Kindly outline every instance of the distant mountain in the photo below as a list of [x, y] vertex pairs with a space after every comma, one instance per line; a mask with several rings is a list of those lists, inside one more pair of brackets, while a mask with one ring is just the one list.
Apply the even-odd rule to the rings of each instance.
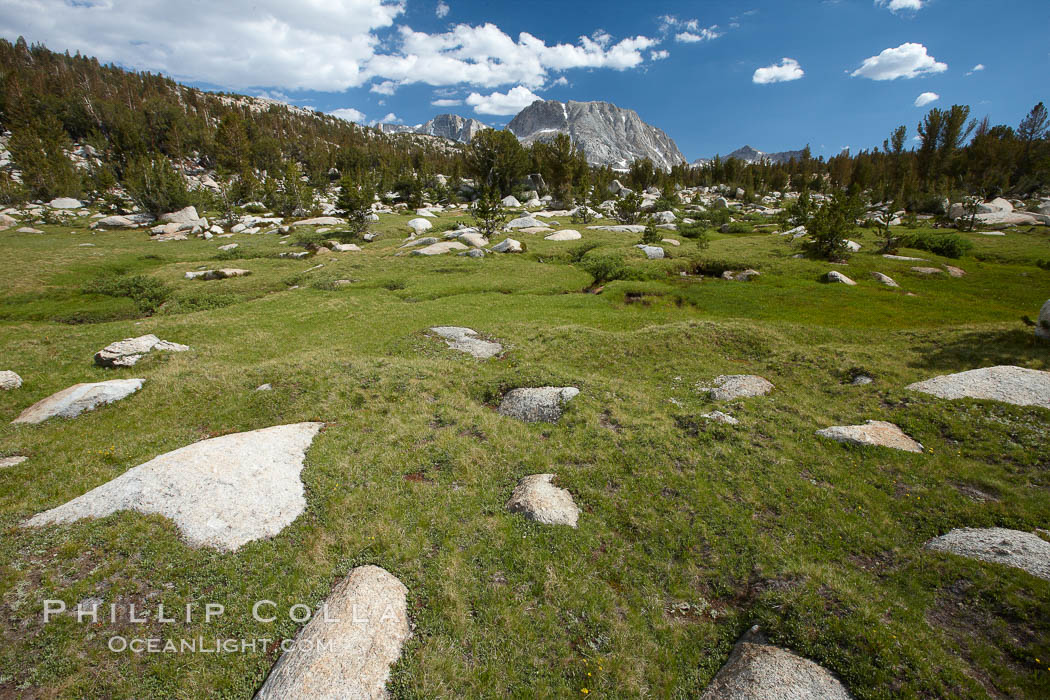
[[[746, 144], [744, 147], [740, 148], [725, 156], [718, 156], [723, 160], [733, 159], [752, 164], [761, 162], [780, 163], [788, 163], [791, 159], [800, 160], [805, 150], [788, 151], [773, 153], [766, 153], [758, 150]], [[695, 167], [711, 162], [713, 158], [708, 159], [698, 159], [692, 163]]]
[[621, 108], [606, 102], [562, 102], [551, 100], [538, 100], [520, 112], [506, 127], [524, 144], [549, 141], [558, 133], [566, 133], [579, 145], [589, 163], [621, 169], [628, 168], [635, 159], [648, 158], [659, 168], [666, 171], [675, 165], [687, 162], [674, 141], [661, 130], [644, 122], [635, 111]]
[[381, 124], [377, 127], [385, 133], [391, 134], [404, 133], [422, 134], [444, 138], [461, 143], [469, 143], [477, 133], [490, 127], [475, 119], [462, 117], [454, 114], [441, 114], [424, 123], [413, 126], [388, 124]]

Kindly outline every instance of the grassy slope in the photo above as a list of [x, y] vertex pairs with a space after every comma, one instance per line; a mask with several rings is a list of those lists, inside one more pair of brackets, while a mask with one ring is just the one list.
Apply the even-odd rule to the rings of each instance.
[[[794, 250], [776, 236], [717, 236], [703, 257], [757, 268], [764, 274], [749, 284], [663, 274], [686, 266], [696, 246], [685, 240], [668, 261], [643, 261], [632, 236], [583, 230], [585, 240], [624, 252], [643, 279], [609, 283], [601, 294], [586, 293], [592, 278], [565, 260], [573, 246], [526, 235], [527, 254], [484, 259], [391, 257], [401, 235], [387, 235], [364, 251], [295, 261], [260, 257], [289, 249], [273, 236], [236, 236], [237, 252], [216, 255], [224, 240], [153, 243], [142, 233], [90, 233], [74, 227], [48, 227], [46, 235], [0, 234], [9, 264], [0, 269], [0, 363], [23, 376], [24, 388], [0, 394], [0, 455], [27, 454], [29, 461], [0, 472], [0, 695], [155, 697], [251, 696], [277, 656], [270, 654], [113, 654], [105, 648], [110, 634], [170, 637], [289, 637], [299, 627], [284, 614], [293, 603], [318, 604], [350, 567], [370, 562], [385, 567], [407, 584], [415, 633], [395, 670], [392, 687], [401, 697], [581, 695], [695, 697], [723, 663], [736, 636], [756, 621], [777, 641], [833, 669], [857, 697], [1046, 697], [1050, 689], [1050, 584], [1014, 570], [921, 551], [924, 540], [958, 526], [1046, 527], [1050, 525], [1048, 411], [983, 402], [947, 402], [903, 391], [907, 382], [999, 362], [1050, 370], [1050, 354], [1017, 319], [1038, 310], [1050, 290], [1050, 273], [1033, 264], [1050, 256], [1050, 237], [1042, 230], [977, 240], [963, 279], [922, 279], [901, 263], [862, 252], [841, 270], [859, 282], [855, 289], [818, 282], [828, 265], [790, 258]], [[58, 528], [22, 531], [20, 520], [79, 495], [164, 452], [210, 436], [311, 419], [329, 422], [306, 456], [307, 511], [280, 535], [228, 555], [188, 548], [168, 520], [127, 513]], [[228, 613], [214, 623], [80, 626], [69, 618], [42, 625], [42, 600], [59, 597], [71, 605], [90, 595], [148, 609], [221, 601]], [[73, 383], [131, 376], [148, 378], [142, 392], [77, 419], [17, 428], [7, 424], [25, 406]], [[553, 470], [583, 510], [579, 530], [539, 526], [505, 513], [503, 505], [521, 475]], [[527, 425], [496, 415], [493, 405], [508, 387], [550, 384], [582, 389], [557, 425]], [[869, 419], [893, 420], [930, 449], [922, 456], [818, 441], [814, 429]], [[761, 373], [778, 387], [771, 396], [731, 403], [738, 427], [708, 424], [697, 416], [715, 408], [693, 388], [722, 373]], [[81, 293], [84, 283], [113, 272], [151, 275], [173, 286], [174, 298], [154, 316], [141, 318], [130, 300]], [[149, 332], [194, 347], [191, 353], [149, 356], [131, 370], [100, 370], [90, 363], [93, 352], [113, 340]], [[504, 341], [504, 358], [481, 364], [424, 335], [432, 325], [465, 325]], [[215, 282], [184, 281], [181, 273], [204, 265], [248, 267], [252, 277]], [[262, 598], [278, 601], [283, 615], [271, 624], [253, 622], [250, 605]], [[895, 276], [903, 290], [886, 289], [868, 277], [871, 269]], [[872, 386], [847, 386], [859, 369], [877, 378]], [[408, 217], [386, 218], [379, 230], [400, 231]], [[268, 381], [274, 392], [251, 391]]]

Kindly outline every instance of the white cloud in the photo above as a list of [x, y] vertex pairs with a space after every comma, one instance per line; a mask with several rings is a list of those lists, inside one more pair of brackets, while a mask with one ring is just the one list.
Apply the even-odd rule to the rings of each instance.
[[449, 14], [450, 10], [450, 6], [446, 3], [442, 1], [439, 1], [436, 7], [435, 11], [435, 15], [439, 18], [444, 18]]
[[569, 86], [569, 81], [565, 76], [561, 76], [555, 80], [550, 84], [553, 86]]
[[399, 118], [393, 113], [389, 113], [378, 120], [374, 120], [368, 123], [373, 126], [377, 124], [402, 124], [403, 120]]
[[941, 98], [937, 93], [931, 92], [924, 92], [917, 97], [914, 103], [914, 107], [922, 107], [936, 101]]
[[358, 123], [365, 123], [365, 114], [358, 110], [353, 108], [341, 108], [327, 112], [331, 115], [347, 121]]
[[722, 33], [717, 31], [717, 24], [711, 27], [702, 29], [697, 32], [688, 31], [675, 34], [675, 41], [681, 43], [694, 43], [716, 39], [722, 36]]
[[878, 81], [902, 78], [910, 79], [927, 74], [947, 71], [947, 64], [938, 62], [928, 54], [925, 46], [917, 43], [906, 43], [897, 47], [883, 50], [879, 55], [866, 58], [859, 69], [850, 74], [854, 77], [863, 77]]
[[886, 7], [892, 12], [897, 13], [903, 11], [918, 11], [924, 6], [924, 0], [875, 0], [875, 6]]
[[668, 50], [655, 50], [650, 53], [650, 60], [662, 60], [668, 58], [670, 54]]
[[966, 73], [966, 76], [969, 76], [981, 71], [985, 70], [985, 66], [979, 63], [973, 67], [970, 71]]
[[506, 93], [495, 92], [484, 96], [476, 92], [470, 94], [466, 99], [466, 104], [473, 106], [475, 112], [480, 114], [503, 115], [514, 115], [534, 102], [543, 99], [525, 87], [520, 85], [511, 89]]
[[608, 34], [598, 33], [593, 37], [581, 36], [577, 44], [558, 44], [549, 46], [542, 40], [523, 31], [516, 41], [490, 22], [481, 26], [457, 25], [448, 32], [437, 34], [417, 32], [407, 27], [399, 27], [400, 45], [394, 54], [375, 56], [368, 65], [369, 76], [395, 81], [400, 84], [423, 83], [434, 86], [465, 84], [491, 88], [511, 83], [537, 89], [544, 85], [550, 73], [576, 68], [606, 68], [624, 70], [635, 67], [644, 61], [643, 52], [656, 44], [655, 40], [642, 36], [626, 38], [613, 44]]
[[444, 107], [459, 106], [463, 104], [463, 100], [459, 99], [450, 99], [442, 98], [440, 99], [432, 100], [430, 104], [433, 106]]
[[[640, 66], [659, 41], [642, 35], [617, 39], [601, 30], [570, 43], [551, 44], [527, 32], [511, 37], [494, 24], [456, 25], [444, 33], [428, 34], [396, 23], [404, 14], [407, 0], [310, 0], [298, 4], [279, 0], [231, 0], [193, 4], [193, 12], [187, 12], [185, 4], [160, 0], [6, 0], [0, 13], [0, 35], [12, 39], [22, 34], [57, 51], [79, 52], [135, 69], [161, 72], [180, 80], [247, 92], [262, 89], [340, 91], [373, 83], [377, 94], [390, 95], [398, 85], [420, 83], [434, 86], [471, 85], [481, 89], [520, 85], [536, 90], [563, 71], [580, 68], [626, 70]], [[434, 11], [440, 15], [449, 0], [440, 0]], [[381, 40], [377, 33], [394, 28]]]
[[674, 32], [674, 41], [681, 43], [694, 43], [716, 39], [722, 36], [724, 32], [718, 31], [718, 25], [702, 28], [697, 19], [682, 20], [672, 15], [663, 15], [658, 18], [660, 25], [660, 31], [665, 37]]
[[370, 92], [371, 92], [383, 95], [392, 95], [396, 92], [397, 84], [392, 81], [385, 81], [371, 85]]
[[194, 3], [191, 12], [184, 3], [159, 0], [106, 0], [102, 2], [70, 2], [66, 0], [7, 0], [0, 16], [0, 35], [10, 38], [23, 35], [56, 51], [80, 51], [105, 63], [114, 62], [136, 69], [162, 72], [184, 81], [198, 81], [236, 90], [270, 87], [292, 90], [341, 91], [365, 82], [364, 69], [379, 43], [373, 31], [391, 26], [404, 9], [404, 2], [384, 0], [339, 0], [290, 3], [283, 0], [225, 0], [221, 2]]
[[766, 84], [798, 80], [804, 76], [804, 72], [797, 60], [785, 57], [779, 63], [757, 69], [753, 75], [753, 82], [757, 84]]

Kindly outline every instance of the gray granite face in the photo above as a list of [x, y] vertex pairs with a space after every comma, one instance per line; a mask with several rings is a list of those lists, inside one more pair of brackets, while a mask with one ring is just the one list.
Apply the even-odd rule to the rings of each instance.
[[686, 162], [684, 157], [673, 140], [663, 131], [644, 122], [635, 111], [621, 108], [607, 102], [561, 102], [550, 100], [535, 102], [521, 111], [506, 127], [525, 144], [549, 141], [559, 132], [568, 134], [583, 152], [588, 162], [593, 165], [627, 167], [635, 160], [648, 157], [657, 168], [667, 171], [673, 166]]

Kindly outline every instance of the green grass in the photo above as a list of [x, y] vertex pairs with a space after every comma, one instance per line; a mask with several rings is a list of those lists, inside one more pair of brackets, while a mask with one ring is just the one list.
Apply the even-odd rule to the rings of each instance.
[[[0, 233], [9, 261], [0, 271], [0, 369], [16, 369], [26, 384], [0, 395], [0, 455], [26, 454], [28, 462], [0, 471], [0, 697], [251, 697], [269, 671], [275, 654], [116, 654], [105, 648], [109, 636], [290, 638], [299, 628], [286, 614], [293, 603], [319, 604], [352, 566], [384, 566], [407, 585], [414, 630], [390, 681], [396, 697], [581, 697], [696, 697], [723, 664], [734, 640], [756, 622], [774, 639], [834, 671], [857, 698], [1050, 696], [1050, 584], [1015, 570], [923, 551], [923, 542], [954, 527], [995, 525], [1031, 531], [1050, 525], [1050, 411], [974, 401], [948, 402], [904, 391], [906, 383], [994, 363], [1050, 369], [1050, 354], [1019, 319], [1036, 313], [1049, 293], [1050, 235], [1042, 228], [974, 240], [973, 256], [954, 261], [923, 251], [900, 251], [929, 263], [892, 262], [876, 255], [873, 231], [853, 237], [865, 246], [844, 268], [802, 259], [779, 235], [713, 234], [706, 252], [686, 239], [662, 261], [645, 261], [636, 236], [579, 229], [584, 241], [559, 243], [521, 233], [527, 254], [474, 259], [395, 257], [408, 216], [383, 217], [381, 238], [363, 251], [288, 261], [275, 234], [155, 244], [142, 232], [99, 232], [48, 226], [44, 235]], [[65, 502], [166, 451], [210, 436], [305, 420], [327, 422], [306, 458], [307, 511], [279, 535], [227, 555], [185, 546], [171, 521], [129, 513], [47, 529], [22, 530], [22, 519]], [[43, 599], [79, 600], [94, 595], [114, 604], [175, 608], [192, 601], [225, 603], [227, 614], [211, 623], [78, 625], [69, 617], [42, 625]], [[12, 427], [8, 422], [28, 405], [75, 382], [145, 376], [141, 392], [73, 420]], [[582, 509], [578, 530], [535, 525], [503, 509], [519, 477], [554, 471]], [[570, 384], [582, 389], [557, 425], [527, 425], [497, 415], [494, 406], [509, 387]], [[818, 427], [890, 419], [930, 449], [921, 455], [849, 448], [814, 437]], [[772, 395], [718, 406], [742, 420], [736, 428], [706, 423], [698, 415], [717, 408], [694, 389], [719, 374], [758, 373], [777, 385]], [[92, 353], [114, 340], [148, 333], [193, 347], [187, 354], [150, 354], [133, 369], [103, 370], [92, 366]], [[466, 325], [505, 343], [503, 358], [479, 363], [424, 333], [433, 325]], [[147, 276], [171, 289], [167, 299], [149, 314], [132, 299], [87, 293], [84, 286], [113, 277]], [[596, 293], [584, 261], [594, 255], [622, 255], [628, 272]], [[218, 266], [250, 268], [249, 277], [207, 282], [182, 279], [187, 270]], [[761, 271], [750, 284], [677, 273], [726, 267]], [[962, 279], [916, 277], [909, 266], [944, 264], [967, 270]], [[272, 624], [253, 622], [250, 605], [260, 599], [276, 600], [282, 615]], [[858, 281], [852, 289], [819, 281], [830, 268]], [[888, 289], [869, 277], [876, 270], [896, 278], [902, 289]], [[877, 381], [862, 388], [847, 383], [861, 369]], [[241, 247], [220, 258], [216, 247], [232, 240]], [[569, 252], [585, 243], [599, 245], [578, 257]]]

